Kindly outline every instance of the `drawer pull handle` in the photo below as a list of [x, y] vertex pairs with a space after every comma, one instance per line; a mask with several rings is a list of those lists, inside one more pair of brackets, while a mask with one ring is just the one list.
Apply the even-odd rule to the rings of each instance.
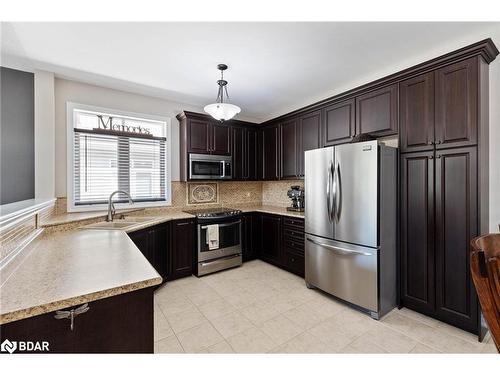
[[72, 332], [74, 328], [74, 317], [87, 312], [90, 308], [87, 303], [83, 305], [75, 309], [67, 310], [60, 310], [56, 311], [56, 313], [54, 317], [56, 319], [70, 319], [70, 328]]

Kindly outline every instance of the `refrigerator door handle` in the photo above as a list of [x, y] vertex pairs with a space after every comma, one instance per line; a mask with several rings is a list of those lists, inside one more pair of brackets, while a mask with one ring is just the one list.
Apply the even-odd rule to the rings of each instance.
[[331, 181], [332, 188], [332, 192], [331, 192], [333, 196], [331, 199], [330, 207], [331, 215], [331, 219], [332, 223], [335, 219], [336, 215], [336, 209], [335, 204], [337, 196], [337, 187], [335, 177], [335, 168], [333, 162], [330, 165], [329, 178]]
[[330, 221], [331, 223], [334, 218], [333, 203], [331, 195], [332, 195], [332, 179], [333, 181], [332, 175], [333, 163], [331, 163], [328, 167], [327, 185], [326, 189], [327, 201], [327, 209], [329, 221]]
[[374, 255], [371, 253], [358, 251], [330, 245], [323, 243], [309, 237], [307, 237], [307, 241], [309, 241], [319, 246], [332, 250], [337, 253], [343, 255], [358, 255], [369, 256]]
[[342, 189], [341, 178], [340, 163], [337, 163], [335, 170], [334, 176], [335, 186], [335, 197], [334, 201], [335, 209], [335, 215], [337, 224], [340, 220], [341, 213], [342, 209]]

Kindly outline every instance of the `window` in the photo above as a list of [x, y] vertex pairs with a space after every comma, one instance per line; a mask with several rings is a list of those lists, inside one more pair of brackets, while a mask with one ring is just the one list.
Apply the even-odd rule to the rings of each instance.
[[[126, 113], [119, 111], [76, 104], [69, 102], [67, 107], [68, 115], [68, 211], [100, 210], [105, 209], [110, 194], [117, 190], [123, 190], [129, 193], [134, 201], [134, 207], [141, 207], [170, 204], [170, 125], [168, 119], [146, 115]], [[127, 197], [123, 194], [118, 194], [113, 198], [117, 208], [129, 207]]]

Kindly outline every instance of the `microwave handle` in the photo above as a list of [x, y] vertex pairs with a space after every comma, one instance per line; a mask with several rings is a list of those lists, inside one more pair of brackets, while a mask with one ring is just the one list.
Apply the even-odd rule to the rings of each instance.
[[222, 166], [222, 178], [226, 177], [225, 176], [225, 163], [224, 161], [220, 161], [220, 162]]

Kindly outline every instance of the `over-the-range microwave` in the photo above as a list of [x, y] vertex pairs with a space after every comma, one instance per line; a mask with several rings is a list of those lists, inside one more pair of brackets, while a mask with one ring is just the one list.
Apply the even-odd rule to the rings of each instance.
[[232, 157], [230, 156], [211, 155], [199, 154], [191, 154], [189, 156], [189, 180], [217, 180], [232, 179]]

